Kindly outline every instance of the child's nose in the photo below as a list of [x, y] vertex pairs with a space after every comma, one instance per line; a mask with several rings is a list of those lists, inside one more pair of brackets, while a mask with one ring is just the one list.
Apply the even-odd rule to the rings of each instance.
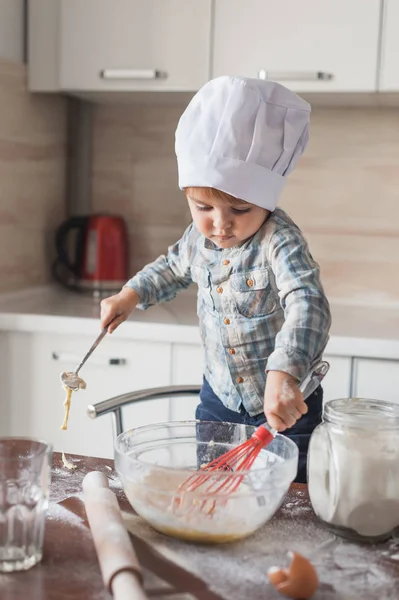
[[214, 215], [214, 217], [213, 224], [215, 229], [218, 231], [222, 232], [229, 229], [231, 226], [231, 217], [223, 212], [219, 212]]

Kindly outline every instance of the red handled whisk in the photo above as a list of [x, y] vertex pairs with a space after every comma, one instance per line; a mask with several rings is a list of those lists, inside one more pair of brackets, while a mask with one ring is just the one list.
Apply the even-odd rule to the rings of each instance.
[[[196, 471], [178, 487], [175, 499], [175, 506], [181, 507], [184, 499], [184, 494], [198, 490], [205, 495], [223, 493], [223, 495], [235, 492], [243, 481], [245, 474], [232, 477], [226, 477], [226, 472], [239, 473], [249, 471], [262, 449], [272, 442], [278, 432], [271, 428], [265, 423], [257, 428], [248, 440], [201, 467], [200, 470]], [[300, 387], [305, 400], [316, 389], [329, 370], [329, 363], [321, 360], [312, 370], [302, 383]], [[205, 500], [193, 503], [199, 506], [199, 510], [203, 510], [205, 506], [211, 502], [210, 510], [205, 511], [212, 515], [216, 502]]]

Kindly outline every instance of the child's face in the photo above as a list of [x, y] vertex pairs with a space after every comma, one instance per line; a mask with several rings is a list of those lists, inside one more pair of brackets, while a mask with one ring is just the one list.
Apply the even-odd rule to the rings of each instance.
[[221, 248], [227, 249], [238, 245], [254, 235], [262, 225], [269, 214], [267, 210], [239, 199], [231, 201], [213, 196], [199, 188], [190, 188], [187, 198], [193, 220], [198, 231]]

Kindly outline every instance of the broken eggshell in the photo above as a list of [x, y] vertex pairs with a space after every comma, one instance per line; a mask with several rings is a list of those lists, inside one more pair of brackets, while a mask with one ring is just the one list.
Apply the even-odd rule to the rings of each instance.
[[273, 586], [282, 594], [294, 600], [307, 600], [313, 596], [317, 589], [319, 584], [317, 573], [311, 563], [303, 556], [294, 552], [289, 552], [288, 555], [291, 560], [291, 563], [288, 569], [282, 569], [278, 567], [271, 567], [268, 571], [268, 577]]

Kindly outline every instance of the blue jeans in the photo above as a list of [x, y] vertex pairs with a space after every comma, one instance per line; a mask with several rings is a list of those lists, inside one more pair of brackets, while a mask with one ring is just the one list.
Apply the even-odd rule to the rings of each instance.
[[[299, 452], [299, 458], [298, 471], [295, 483], [307, 483], [307, 459], [308, 447], [311, 434], [317, 425], [321, 422], [322, 412], [323, 391], [320, 385], [307, 399], [308, 411], [294, 426], [282, 433], [292, 440], [298, 446]], [[233, 411], [225, 407], [221, 401], [216, 395], [207, 381], [204, 376], [203, 385], [200, 394], [200, 403], [197, 407], [196, 412], [196, 419], [202, 421], [220, 421], [245, 424], [257, 427], [267, 421], [263, 413], [253, 416], [249, 415], [242, 405], [239, 412]]]

